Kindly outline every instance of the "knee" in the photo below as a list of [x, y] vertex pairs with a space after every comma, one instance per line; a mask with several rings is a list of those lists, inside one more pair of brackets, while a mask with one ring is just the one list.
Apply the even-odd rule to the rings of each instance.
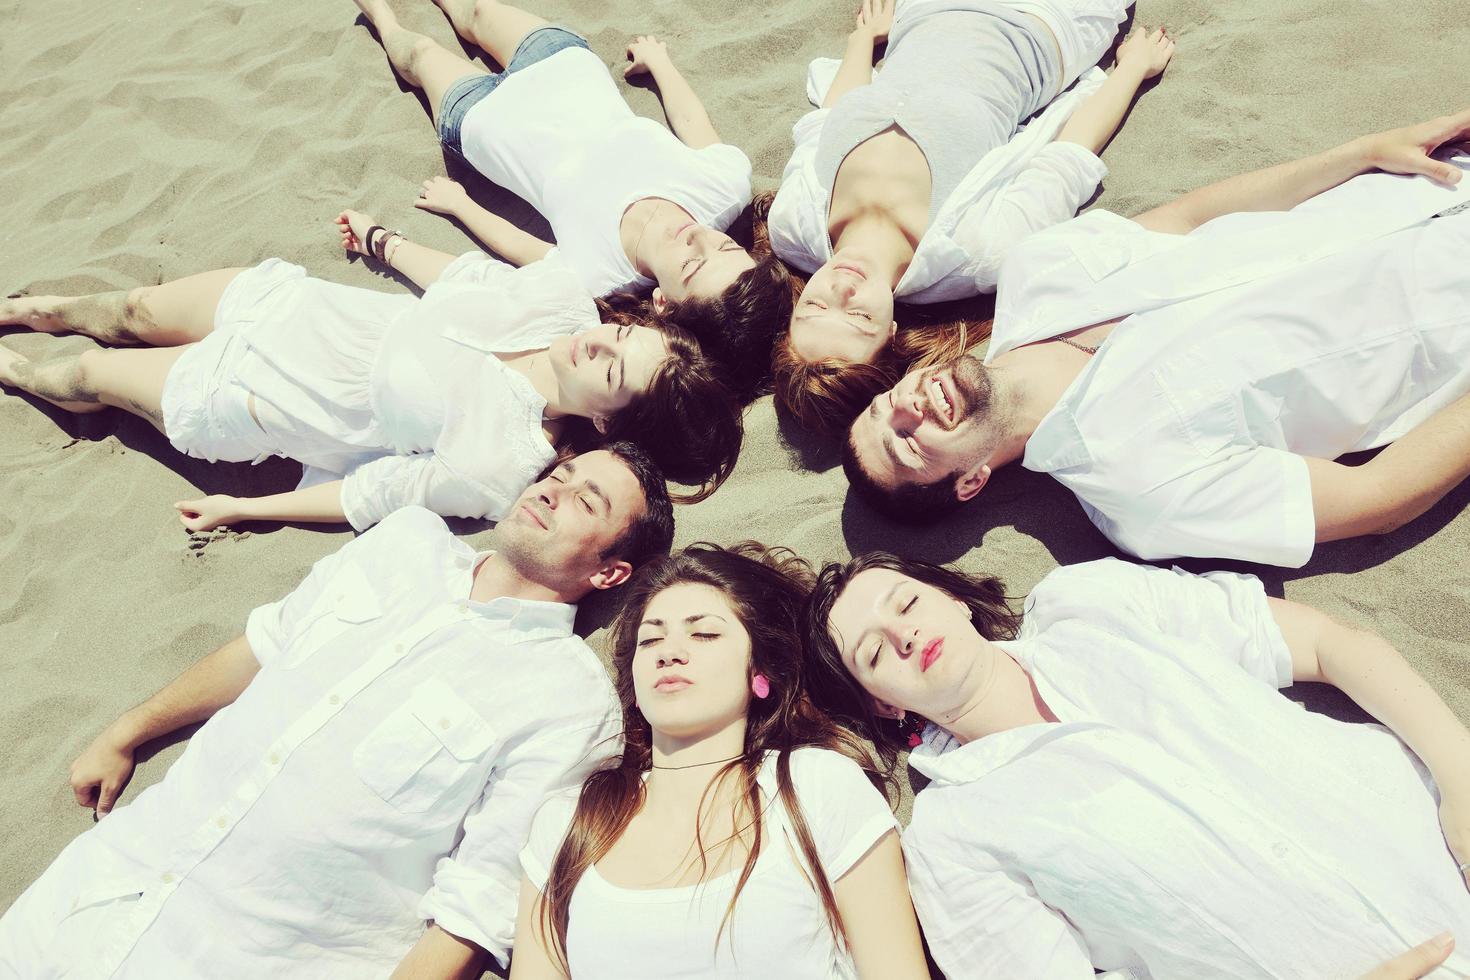
[[123, 304], [124, 324], [147, 322], [150, 318], [149, 300], [155, 287], [146, 286], [133, 288], [126, 293]]
[[407, 70], [417, 78], [421, 74], [420, 69], [424, 61], [438, 45], [433, 39], [423, 35], [417, 35], [412, 42], [407, 51]]

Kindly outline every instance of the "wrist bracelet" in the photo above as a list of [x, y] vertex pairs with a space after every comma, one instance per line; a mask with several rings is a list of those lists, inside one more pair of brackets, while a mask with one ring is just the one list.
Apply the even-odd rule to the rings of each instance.
[[376, 246], [373, 250], [376, 257], [381, 261], [386, 262], [384, 252], [388, 239], [393, 236], [402, 237], [401, 232], [389, 229], [382, 229], [383, 233], [377, 240]]
[[374, 241], [374, 233], [386, 231], [383, 226], [375, 224], [369, 227], [364, 236], [362, 243], [368, 254], [376, 254], [373, 243]]

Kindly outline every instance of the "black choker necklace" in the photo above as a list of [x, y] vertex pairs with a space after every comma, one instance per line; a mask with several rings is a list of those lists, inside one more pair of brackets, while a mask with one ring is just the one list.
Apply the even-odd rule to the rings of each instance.
[[679, 770], [706, 766], [730, 762], [742, 757], [743, 754], [721, 760], [678, 766], [664, 766], [652, 765], [651, 768], [665, 770]]

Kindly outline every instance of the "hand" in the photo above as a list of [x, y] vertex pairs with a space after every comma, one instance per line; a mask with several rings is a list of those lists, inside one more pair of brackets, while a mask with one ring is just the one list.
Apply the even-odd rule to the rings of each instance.
[[69, 779], [77, 803], [82, 806], [93, 808], [98, 819], [110, 812], [119, 796], [130, 780], [134, 769], [134, 747], [120, 732], [118, 724], [114, 723], [97, 736], [88, 747], [70, 766]]
[[630, 63], [624, 68], [624, 77], [628, 78], [645, 73], [653, 74], [655, 67], [670, 62], [666, 43], [651, 35], [637, 37], [627, 46], [626, 57]]
[[1117, 66], [1142, 72], [1142, 78], [1146, 80], [1162, 73], [1171, 59], [1175, 49], [1175, 40], [1167, 35], [1165, 27], [1160, 27], [1151, 33], [1142, 27], [1136, 27], [1119, 46], [1117, 53]]
[[414, 201], [414, 207], [440, 214], [456, 216], [472, 203], [468, 194], [460, 183], [443, 176], [439, 176], [423, 181], [419, 197]]
[[345, 210], [334, 220], [341, 237], [341, 243], [344, 250], [364, 255], [368, 254], [364, 239], [368, 230], [377, 223], [373, 217], [357, 211]]
[[1391, 130], [1364, 137], [1358, 142], [1369, 166], [1391, 173], [1427, 175], [1443, 185], [1454, 186], [1460, 181], [1461, 170], [1454, 165], [1431, 158], [1430, 154], [1443, 145], [1470, 139], [1470, 109], [1457, 114], [1438, 117], [1423, 123]]
[[864, 38], [872, 41], [875, 45], [886, 41], [893, 23], [896, 0], [865, 0], [857, 13], [855, 26], [850, 36]]
[[212, 495], [200, 499], [176, 502], [174, 506], [180, 513], [179, 519], [185, 528], [192, 532], [200, 532], [212, 530], [219, 526], [232, 524], [244, 519], [241, 509], [241, 499], [227, 495]]
[[1454, 948], [1454, 937], [1449, 933], [1443, 933], [1382, 964], [1363, 976], [1360, 980], [1418, 980], [1434, 970], [1445, 961]]

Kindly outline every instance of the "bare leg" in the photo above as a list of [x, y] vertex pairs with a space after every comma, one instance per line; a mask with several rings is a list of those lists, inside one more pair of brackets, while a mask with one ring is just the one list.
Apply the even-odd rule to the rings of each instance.
[[397, 73], [410, 84], [424, 91], [436, 126], [444, 95], [455, 83], [468, 76], [489, 74], [485, 70], [439, 44], [427, 36], [402, 27], [385, 0], [354, 0], [377, 32], [390, 62]]
[[109, 406], [118, 407], [146, 419], [162, 432], [164, 428], [161, 404], [164, 383], [168, 373], [186, 347], [140, 350], [118, 350], [98, 349], [41, 360], [29, 359], [7, 348], [0, 347], [0, 384], [16, 387], [69, 411], [94, 412]]
[[81, 333], [110, 344], [170, 346], [197, 342], [213, 330], [215, 313], [224, 290], [243, 269], [235, 268], [203, 273], [159, 285], [79, 297], [38, 296], [0, 301], [0, 324], [18, 324], [46, 333]]
[[548, 21], [521, 8], [491, 0], [434, 0], [449, 19], [460, 36], [483, 49], [502, 67], [506, 67], [524, 38], [533, 30], [548, 25]]

